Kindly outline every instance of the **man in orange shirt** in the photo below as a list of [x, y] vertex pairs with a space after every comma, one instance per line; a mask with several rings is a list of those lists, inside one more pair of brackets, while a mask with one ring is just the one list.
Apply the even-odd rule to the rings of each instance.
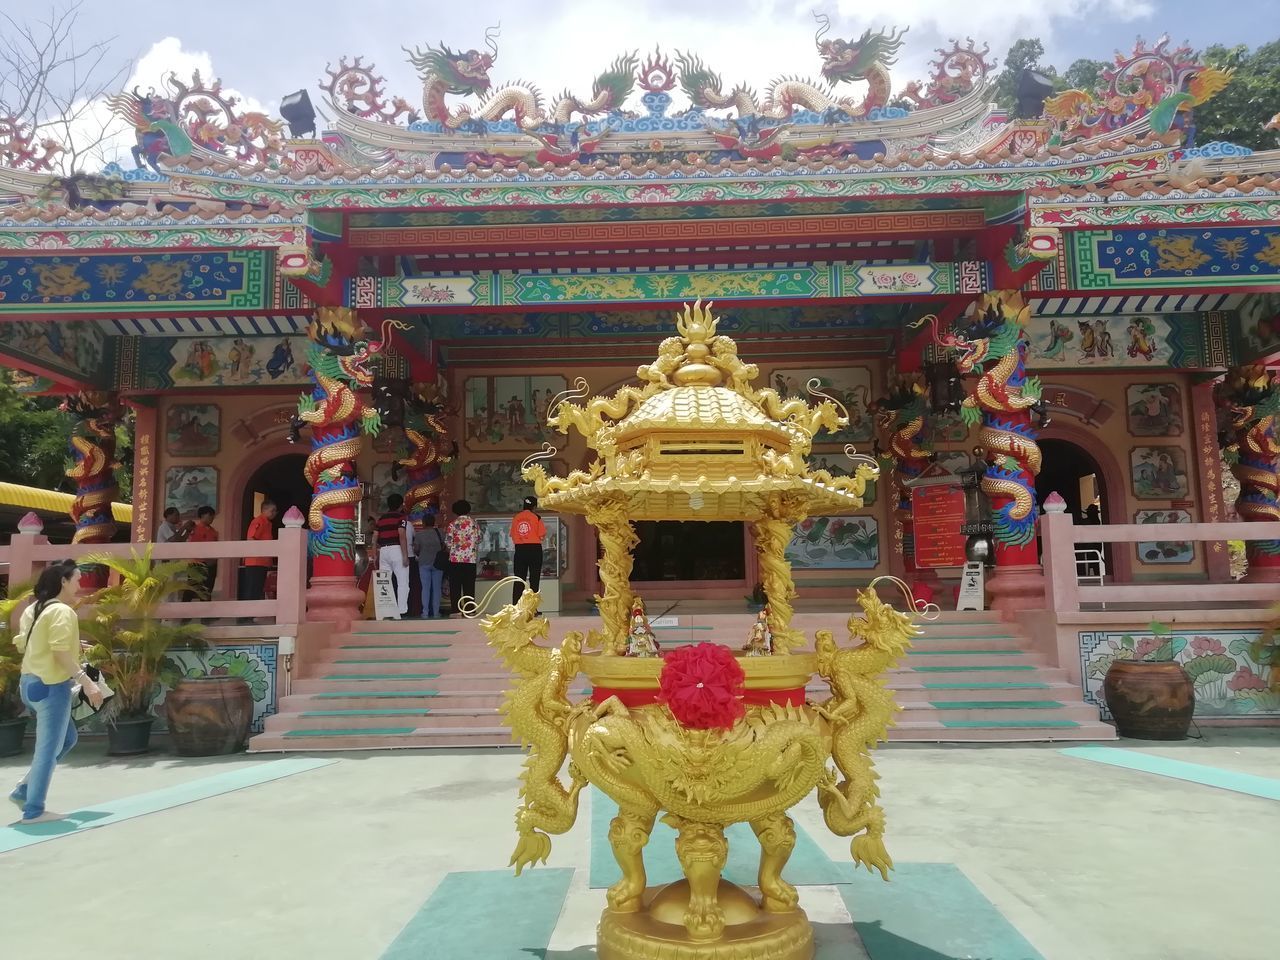
[[546, 535], [545, 526], [536, 511], [538, 498], [531, 496], [524, 499], [522, 511], [514, 516], [511, 525], [511, 535], [514, 546], [513, 573], [519, 579], [513, 586], [513, 604], [518, 602], [524, 590], [524, 581], [528, 582], [531, 589], [536, 592], [539, 586], [543, 559], [543, 541]]
[[[241, 600], [260, 600], [264, 598], [267, 575], [274, 560], [267, 557], [250, 557], [244, 559], [241, 572]], [[268, 499], [263, 501], [259, 514], [251, 521], [246, 536], [247, 540], [270, 541], [275, 539], [274, 520], [277, 513], [277, 508], [274, 502]]]
[[[216, 561], [194, 563], [189, 580], [199, 591], [186, 591], [183, 596], [184, 601], [209, 599], [215, 582], [217, 570]], [[198, 509], [196, 522], [191, 528], [187, 538], [188, 543], [217, 542], [220, 536], [211, 525], [216, 514], [214, 508], [206, 505]]]

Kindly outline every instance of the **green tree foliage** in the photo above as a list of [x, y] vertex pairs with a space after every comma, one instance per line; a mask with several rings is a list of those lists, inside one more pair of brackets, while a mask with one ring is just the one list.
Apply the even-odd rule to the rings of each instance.
[[72, 491], [73, 487], [65, 477], [68, 455], [68, 439], [72, 424], [71, 417], [58, 410], [60, 399], [53, 397], [23, 397], [6, 378], [0, 380], [0, 480], [47, 489]]
[[1081, 58], [1074, 61], [1062, 74], [1062, 81], [1060, 89], [1078, 89], [1092, 92], [1100, 86], [1102, 70], [1108, 65], [1102, 61], [1085, 58]]
[[1055, 68], [1041, 64], [1041, 59], [1045, 52], [1042, 42], [1037, 38], [1020, 38], [1013, 43], [1004, 59], [1004, 68], [996, 75], [993, 85], [994, 98], [998, 105], [1011, 112], [1017, 107], [1017, 85], [1018, 77], [1024, 69], [1029, 69], [1053, 78], [1057, 76]]
[[1235, 70], [1231, 80], [1224, 90], [1193, 111], [1197, 142], [1225, 141], [1255, 149], [1274, 149], [1280, 142], [1276, 132], [1265, 130], [1264, 125], [1280, 108], [1280, 40], [1265, 44], [1250, 52], [1246, 46], [1225, 47], [1220, 45], [1211, 46], [1204, 51], [1204, 62], [1209, 66]]

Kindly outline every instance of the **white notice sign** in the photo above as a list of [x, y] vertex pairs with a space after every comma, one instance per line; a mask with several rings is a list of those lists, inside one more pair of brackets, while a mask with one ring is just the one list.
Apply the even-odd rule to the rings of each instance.
[[956, 610], [961, 611], [969, 610], [976, 611], [984, 610], [984, 566], [982, 562], [966, 562], [963, 572]]
[[398, 605], [395, 593], [393, 576], [390, 570], [379, 569], [374, 572], [373, 584], [375, 613], [376, 620], [394, 619], [398, 614]]

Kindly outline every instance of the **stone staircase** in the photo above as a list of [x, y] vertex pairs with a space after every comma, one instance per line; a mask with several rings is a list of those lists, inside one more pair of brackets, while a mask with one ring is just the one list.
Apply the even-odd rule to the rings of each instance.
[[[497, 713], [510, 677], [490, 652], [477, 622], [454, 620], [362, 622], [350, 633], [331, 636], [327, 649], [312, 652], [309, 663], [259, 735], [250, 742], [250, 752], [499, 746], [512, 743]], [[929, 625], [889, 680], [903, 709], [889, 737], [893, 741], [944, 742], [1115, 740], [1115, 734], [1059, 668], [1047, 666], [1013, 627], [989, 613], [946, 613]], [[754, 614], [694, 614], [678, 617], [677, 626], [655, 628], [663, 645], [746, 637]], [[829, 628], [842, 638], [846, 614], [799, 613], [793, 623], [810, 637], [816, 629]], [[551, 637], [599, 624], [593, 617], [558, 616], [552, 619]], [[829, 696], [825, 683], [817, 679], [809, 691], [814, 700]]]

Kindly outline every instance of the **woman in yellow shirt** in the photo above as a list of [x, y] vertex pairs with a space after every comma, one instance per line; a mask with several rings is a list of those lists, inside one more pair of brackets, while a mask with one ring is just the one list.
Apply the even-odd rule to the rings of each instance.
[[14, 644], [23, 655], [20, 690], [23, 701], [37, 719], [36, 740], [31, 768], [10, 795], [10, 800], [22, 809], [21, 825], [63, 819], [61, 815], [45, 811], [45, 801], [54, 769], [77, 742], [77, 731], [71, 720], [73, 682], [79, 681], [88, 700], [97, 708], [102, 702], [102, 694], [94, 682], [85, 674], [79, 662], [80, 644], [78, 617], [71, 603], [76, 598], [78, 570], [74, 562], [67, 559], [50, 565], [41, 572], [34, 589], [35, 603], [23, 612]]

